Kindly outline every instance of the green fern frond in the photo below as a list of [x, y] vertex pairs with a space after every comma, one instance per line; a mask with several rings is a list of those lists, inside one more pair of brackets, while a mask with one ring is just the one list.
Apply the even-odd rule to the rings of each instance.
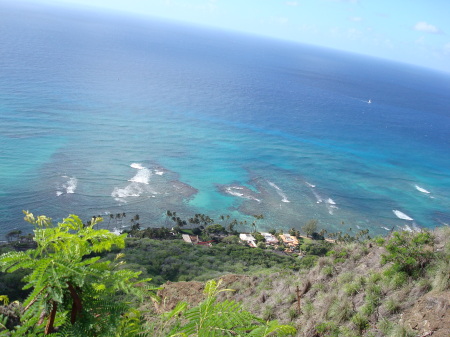
[[286, 336], [293, 335], [297, 332], [295, 328], [293, 326], [287, 325], [280, 325], [276, 320], [274, 321], [270, 321], [265, 324], [267, 325], [257, 327], [251, 332], [250, 332], [248, 336], [255, 337], [282, 336]]

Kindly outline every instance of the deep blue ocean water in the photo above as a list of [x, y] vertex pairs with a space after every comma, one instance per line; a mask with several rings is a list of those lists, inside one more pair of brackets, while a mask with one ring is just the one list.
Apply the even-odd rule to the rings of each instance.
[[411, 66], [289, 42], [110, 13], [92, 13], [75, 10], [2, 4], [0, 28], [0, 236], [17, 227], [27, 232], [32, 229], [22, 219], [23, 208], [58, 220], [74, 212], [87, 221], [92, 215], [127, 213], [126, 225], [132, 215], [139, 214], [142, 226], [157, 226], [165, 223], [166, 209], [187, 217], [203, 212], [218, 220], [220, 214], [228, 214], [240, 220], [251, 220], [252, 214], [263, 214], [266, 218], [258, 223], [258, 229], [302, 227], [309, 219], [319, 219], [319, 226], [330, 231], [368, 229], [373, 234], [382, 234], [392, 228], [432, 227], [450, 224], [450, 75]]

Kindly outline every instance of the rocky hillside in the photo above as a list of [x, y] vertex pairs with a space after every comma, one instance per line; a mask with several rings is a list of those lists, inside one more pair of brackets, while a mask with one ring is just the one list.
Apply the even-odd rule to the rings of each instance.
[[[446, 337], [450, 336], [450, 228], [442, 228], [431, 233], [395, 233], [386, 239], [377, 239], [362, 243], [347, 243], [335, 244], [334, 248], [324, 257], [319, 258], [314, 267], [297, 271], [285, 270], [280, 272], [249, 275], [240, 275], [230, 274], [222, 276], [224, 287], [235, 290], [220, 293], [220, 299], [228, 298], [242, 302], [246, 309], [265, 319], [277, 319], [281, 322], [294, 325], [298, 330], [297, 336], [421, 336]], [[167, 282], [159, 292], [162, 301], [157, 311], [162, 312], [173, 308], [178, 301], [185, 301], [194, 306], [203, 299], [201, 282]]]

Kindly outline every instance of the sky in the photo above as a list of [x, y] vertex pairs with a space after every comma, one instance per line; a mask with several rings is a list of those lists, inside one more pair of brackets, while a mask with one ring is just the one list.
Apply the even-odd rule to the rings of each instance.
[[444, 0], [258, 0], [30, 0], [37, 3], [61, 4], [65, 6], [78, 5], [138, 14], [141, 16], [158, 17], [255, 34], [347, 51], [432, 68], [450, 73], [450, 0]]

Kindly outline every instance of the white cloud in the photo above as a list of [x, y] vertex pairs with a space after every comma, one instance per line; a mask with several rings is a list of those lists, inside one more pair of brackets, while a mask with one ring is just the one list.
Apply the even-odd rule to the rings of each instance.
[[364, 20], [360, 17], [350, 17], [349, 20], [355, 22], [360, 22]]
[[298, 2], [296, 1], [288, 1], [287, 0], [286, 5], [291, 6], [295, 6], [293, 7], [298, 6]]
[[441, 32], [438, 27], [435, 26], [431, 24], [426, 23], [425, 21], [423, 21], [416, 23], [414, 26], [414, 30], [430, 33], [432, 33], [436, 34]]

